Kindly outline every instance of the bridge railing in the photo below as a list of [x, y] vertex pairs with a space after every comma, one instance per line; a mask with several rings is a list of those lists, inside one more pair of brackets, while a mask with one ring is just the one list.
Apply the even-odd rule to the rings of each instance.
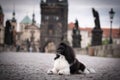
[[97, 46], [86, 48], [78, 48], [74, 49], [77, 54], [83, 54], [92, 56], [96, 56], [107, 57], [120, 57], [120, 44], [108, 44], [110, 45], [105, 45]]

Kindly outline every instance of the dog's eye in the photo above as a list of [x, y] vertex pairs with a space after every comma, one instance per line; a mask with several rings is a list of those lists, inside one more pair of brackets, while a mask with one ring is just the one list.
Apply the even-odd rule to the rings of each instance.
[[57, 52], [61, 52], [61, 50], [57, 50]]
[[57, 48], [60, 49], [65, 49], [65, 47], [61, 45]]
[[64, 51], [64, 48], [58, 48], [57, 51], [59, 52]]

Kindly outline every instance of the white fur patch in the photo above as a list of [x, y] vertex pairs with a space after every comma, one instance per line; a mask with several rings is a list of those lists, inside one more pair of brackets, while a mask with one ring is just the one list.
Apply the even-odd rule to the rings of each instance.
[[47, 74], [48, 73], [49, 74], [62, 74], [69, 75], [70, 73], [70, 67], [69, 69], [70, 65], [69, 64], [63, 55], [60, 55], [60, 57], [54, 61], [54, 66], [52, 70], [48, 70]]
[[86, 68], [85, 67], [84, 73], [87, 74], [92, 73], [96, 73], [96, 71], [92, 68], [88, 68], [90, 69]]

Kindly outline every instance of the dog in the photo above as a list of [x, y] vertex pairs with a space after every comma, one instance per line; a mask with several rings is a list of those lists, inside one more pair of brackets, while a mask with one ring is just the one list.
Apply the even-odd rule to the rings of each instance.
[[86, 73], [87, 74], [92, 73], [96, 72], [95, 71], [91, 69], [91, 70], [86, 67], [83, 63], [79, 62], [75, 55], [74, 50], [70, 46], [63, 42], [59, 44], [57, 49], [56, 50], [56, 57], [54, 59], [54, 65], [53, 69], [47, 71], [49, 72], [46, 73], [51, 74], [55, 74], [64, 75], [77, 74]]

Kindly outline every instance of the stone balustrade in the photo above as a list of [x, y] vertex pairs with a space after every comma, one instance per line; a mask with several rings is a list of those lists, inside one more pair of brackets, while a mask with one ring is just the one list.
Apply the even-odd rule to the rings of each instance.
[[105, 45], [97, 46], [86, 48], [81, 49], [79, 48], [74, 49], [76, 53], [80, 54], [84, 54], [94, 56], [108, 57], [120, 57], [120, 44], [108, 44], [110, 45]]

